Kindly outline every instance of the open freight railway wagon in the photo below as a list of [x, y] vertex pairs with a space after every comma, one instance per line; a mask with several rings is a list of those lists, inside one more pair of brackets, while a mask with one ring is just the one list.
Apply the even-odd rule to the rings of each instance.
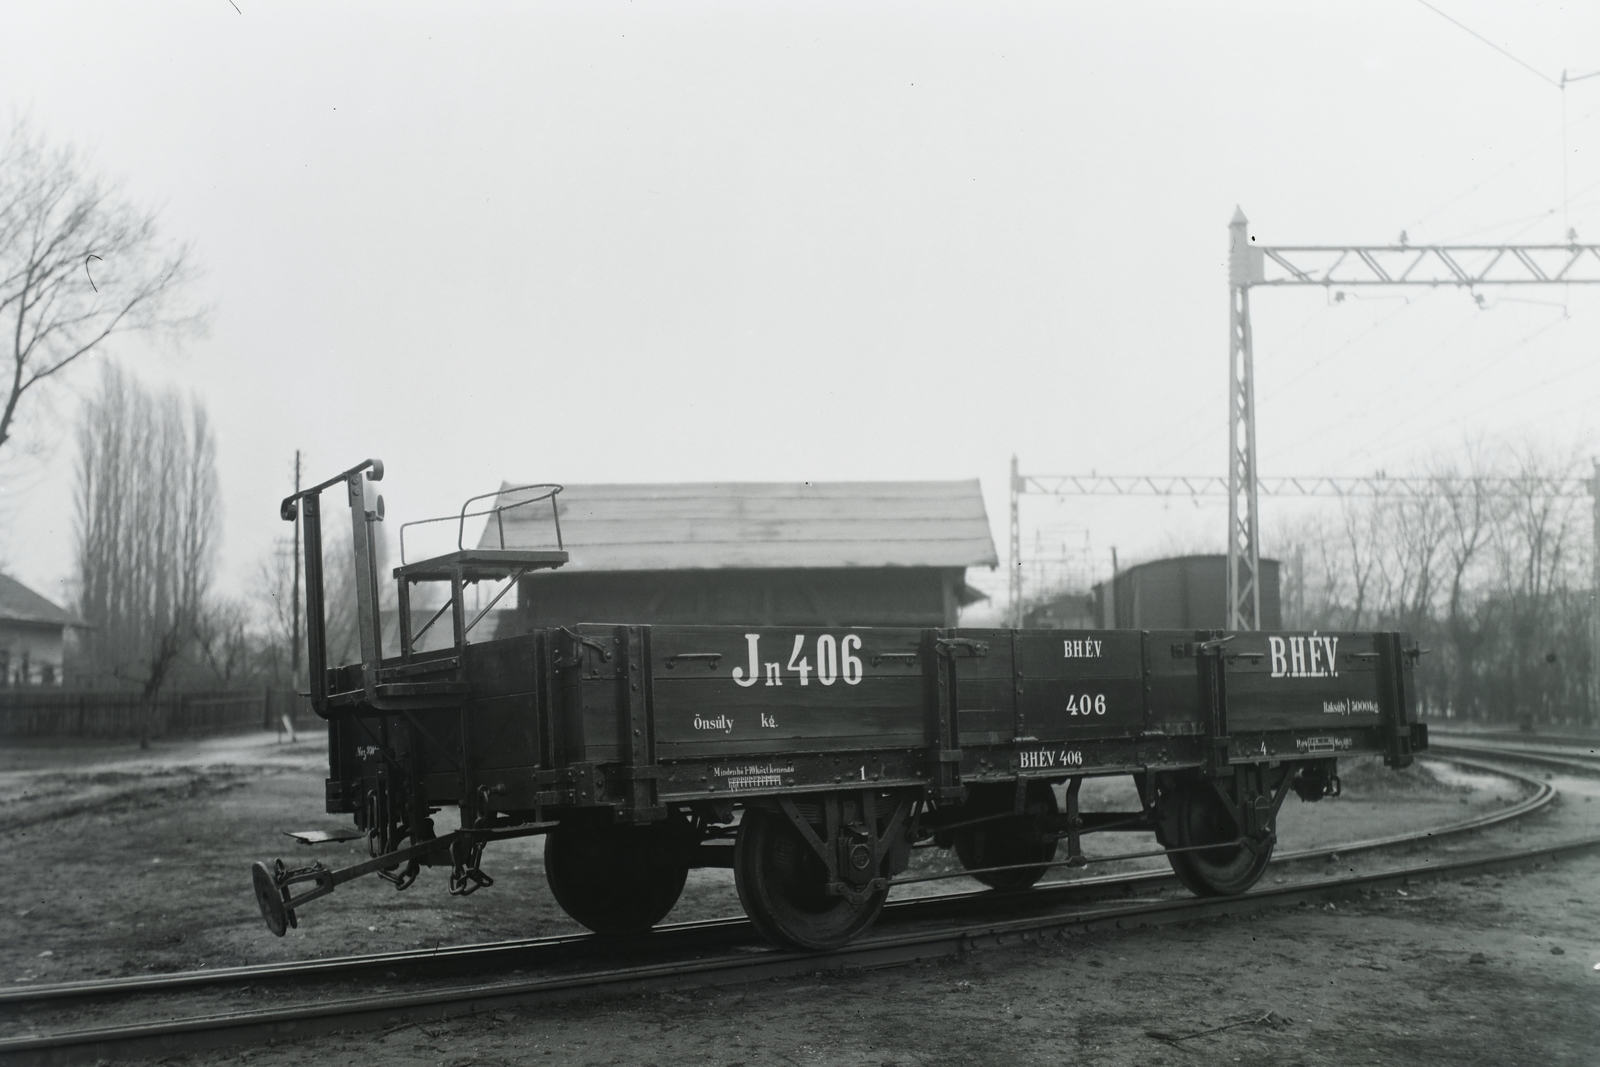
[[[1028, 888], [1051, 866], [1083, 867], [1082, 835], [1102, 831], [1149, 830], [1185, 886], [1199, 895], [1241, 894], [1260, 877], [1273, 851], [1275, 818], [1289, 791], [1308, 801], [1338, 794], [1337, 755], [1377, 752], [1400, 768], [1427, 744], [1412, 698], [1416, 646], [1401, 633], [1261, 633], [606, 625], [585, 623], [474, 643], [463, 591], [475, 582], [505, 581], [500, 596], [526, 572], [567, 562], [559, 543], [552, 551], [460, 549], [464, 519], [485, 514], [493, 532], [507, 507], [553, 507], [558, 486], [533, 487], [519, 499], [457, 516], [457, 552], [398, 566], [399, 655], [383, 656], [372, 524], [381, 520], [381, 462], [369, 461], [283, 502], [283, 518], [304, 517], [308, 654], [313, 707], [330, 724], [326, 811], [354, 816], [355, 832], [294, 834], [307, 843], [368, 837], [373, 859], [347, 868], [255, 864], [255, 890], [267, 925], [280, 936], [302, 906], [354, 877], [377, 872], [403, 890], [427, 867], [445, 867], [456, 895], [493, 884], [481, 867], [485, 846], [498, 839], [544, 833], [548, 888], [570, 916], [598, 933], [642, 932], [669, 914], [692, 867], [732, 868], [744, 910], [761, 933], [781, 945], [815, 950], [841, 946], [871, 925], [918, 842], [953, 848], [965, 873], [1000, 891]], [[362, 662], [329, 667], [325, 652], [319, 493], [342, 483], [352, 511]], [[450, 598], [427, 625], [450, 615], [451, 647], [417, 652], [410, 593], [417, 583], [447, 583]], [[1084, 778], [1130, 774], [1141, 802], [1134, 812], [1082, 812], [1077, 799]], [[436, 833], [431, 817], [447, 805], [459, 808], [459, 829]]]

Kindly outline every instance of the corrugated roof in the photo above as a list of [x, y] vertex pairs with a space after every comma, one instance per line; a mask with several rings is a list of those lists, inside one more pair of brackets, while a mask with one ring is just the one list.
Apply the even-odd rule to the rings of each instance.
[[10, 577], [0, 574], [0, 621], [70, 625], [75, 625], [80, 622], [75, 616]]
[[[730, 483], [568, 485], [559, 496], [561, 534], [572, 559], [566, 569], [608, 571], [743, 568], [936, 567], [994, 566], [998, 563], [978, 480], [947, 482]], [[505, 548], [554, 548], [555, 536], [548, 502], [538, 502], [504, 513]], [[478, 547], [500, 547], [497, 527], [492, 517]], [[504, 483], [497, 504], [515, 502], [514, 483]]]

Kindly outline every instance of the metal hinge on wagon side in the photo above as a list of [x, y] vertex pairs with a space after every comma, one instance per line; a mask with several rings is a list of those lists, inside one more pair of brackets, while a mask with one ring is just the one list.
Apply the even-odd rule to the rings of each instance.
[[1176, 642], [1171, 645], [1171, 654], [1173, 659], [1220, 655], [1227, 642], [1232, 641], [1236, 635], [1232, 634], [1200, 641], [1182, 642]]

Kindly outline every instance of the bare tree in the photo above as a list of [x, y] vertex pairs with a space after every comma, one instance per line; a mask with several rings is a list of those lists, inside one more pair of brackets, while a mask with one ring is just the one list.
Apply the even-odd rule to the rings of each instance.
[[219, 519], [214, 438], [203, 407], [194, 399], [185, 404], [176, 394], [148, 392], [115, 365], [105, 365], [98, 391], [85, 405], [79, 420], [76, 498], [76, 542], [81, 614], [92, 628], [92, 660], [102, 673], [137, 684], [149, 707], [197, 635], [211, 580]]
[[1292, 528], [1284, 539], [1307, 559], [1305, 585], [1310, 597], [1302, 627], [1404, 630], [1437, 654], [1419, 661], [1415, 675], [1419, 700], [1430, 713], [1473, 719], [1540, 721], [1594, 721], [1598, 709], [1590, 672], [1596, 650], [1589, 626], [1591, 591], [1587, 507], [1559, 492], [1582, 467], [1575, 451], [1564, 455], [1527, 447], [1490, 450], [1471, 442], [1463, 452], [1431, 465], [1432, 491], [1425, 496], [1342, 502], [1342, 522], [1307, 520]]
[[1443, 514], [1442, 535], [1442, 564], [1447, 585], [1442, 632], [1447, 645], [1444, 668], [1447, 706], [1458, 715], [1469, 716], [1478, 700], [1473, 683], [1479, 653], [1485, 641], [1479, 604], [1483, 584], [1474, 580], [1502, 509], [1485, 486], [1482, 453], [1476, 446], [1468, 449], [1466, 477], [1459, 477], [1455, 465], [1437, 465]]
[[291, 667], [295, 661], [293, 642], [298, 631], [294, 619], [294, 580], [292, 568], [292, 553], [296, 550], [292, 540], [283, 539], [274, 543], [266, 556], [260, 561], [251, 597], [253, 612], [259, 623], [261, 644], [259, 651], [262, 669], [275, 684], [285, 684], [298, 689], [304, 682]]
[[1550, 492], [1550, 480], [1570, 475], [1579, 468], [1578, 457], [1547, 457], [1525, 447], [1516, 454], [1517, 472], [1492, 540], [1497, 580], [1492, 601], [1505, 618], [1494, 675], [1499, 703], [1521, 716], [1547, 718], [1560, 698], [1565, 680], [1558, 667], [1564, 658], [1556, 649], [1562, 642], [1562, 591], [1582, 582], [1582, 573], [1574, 573], [1573, 537], [1577, 520], [1575, 502]]
[[71, 148], [51, 148], [23, 122], [17, 122], [0, 153], [0, 323], [6, 355], [4, 388], [0, 390], [0, 450], [14, 433], [24, 397], [94, 351], [113, 335], [133, 331], [190, 332], [202, 328], [205, 313], [183, 305], [183, 290], [194, 274], [189, 247], [159, 248], [154, 216], [124, 200], [118, 187], [90, 173], [85, 160]]
[[1353, 588], [1353, 595], [1347, 627], [1353, 630], [1361, 629], [1380, 553], [1380, 536], [1376, 508], [1369, 505], [1364, 507], [1344, 501], [1341, 510], [1343, 548], [1347, 551], [1346, 561]]
[[259, 662], [264, 649], [250, 629], [250, 610], [244, 603], [236, 599], [217, 598], [202, 606], [197, 614], [193, 632], [195, 652], [210, 672], [214, 681], [225, 687], [254, 676], [263, 665]]
[[1436, 575], [1443, 538], [1445, 511], [1443, 503], [1436, 495], [1389, 500], [1378, 510], [1382, 547], [1376, 558], [1382, 584], [1380, 615], [1390, 619], [1403, 631], [1418, 632], [1430, 621], [1436, 595]]

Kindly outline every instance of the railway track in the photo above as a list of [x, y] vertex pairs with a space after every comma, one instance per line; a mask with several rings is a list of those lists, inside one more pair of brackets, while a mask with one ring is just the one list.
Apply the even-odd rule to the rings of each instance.
[[[1600, 846], [1600, 836], [1550, 846], [1466, 860], [1419, 864], [1381, 872], [1309, 880], [1226, 898], [1125, 899], [1175, 887], [1171, 873], [1110, 875], [1044, 884], [1021, 894], [955, 893], [891, 902], [872, 937], [830, 954], [767, 950], [744, 918], [670, 924], [640, 938], [606, 940], [588, 934], [292, 963], [0, 991], [0, 1012], [8, 1015], [85, 1007], [93, 1002], [214, 992], [228, 987], [319, 986], [324, 993], [313, 1001], [260, 1009], [228, 1009], [161, 1021], [104, 1025], [0, 1039], [0, 1061], [10, 1064], [93, 1062], [298, 1038], [339, 1030], [388, 1027], [590, 996], [735, 983], [838, 968], [868, 968], [942, 957], [972, 948], [1046, 936], [1061, 932], [1184, 922], [1338, 898], [1408, 881], [1548, 862]], [[1537, 811], [1555, 798], [1550, 784], [1465, 755], [1449, 755], [1445, 761], [1518, 779], [1533, 788], [1529, 797], [1500, 811], [1435, 829], [1279, 855], [1272, 869], [1469, 833]], [[352, 997], [330, 987], [359, 977], [402, 973], [408, 981], [472, 974], [480, 981]], [[506, 973], [540, 968], [539, 976], [482, 981], [484, 973]]]
[[1568, 773], [1600, 775], [1600, 743], [1584, 743], [1566, 745], [1532, 742], [1521, 740], [1482, 739], [1469, 735], [1441, 734], [1430, 740], [1430, 752], [1439, 755], [1486, 756]]

